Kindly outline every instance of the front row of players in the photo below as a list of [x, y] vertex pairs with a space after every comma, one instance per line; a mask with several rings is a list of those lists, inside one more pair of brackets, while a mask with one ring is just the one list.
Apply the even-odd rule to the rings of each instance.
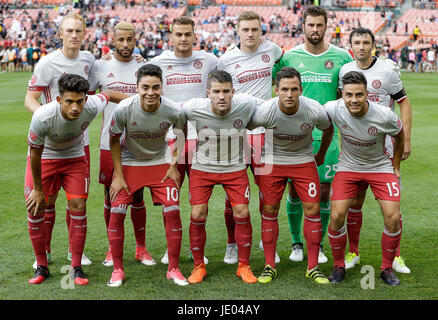
[[[382, 249], [381, 279], [392, 285], [400, 284], [391, 267], [401, 236], [399, 207], [400, 199], [399, 172], [404, 146], [404, 138], [401, 120], [391, 110], [367, 100], [367, 80], [361, 72], [350, 71], [342, 79], [342, 99], [329, 102], [323, 107], [316, 101], [302, 96], [301, 75], [296, 69], [285, 67], [277, 73], [275, 81], [276, 98], [265, 101], [246, 94], [235, 94], [231, 75], [225, 71], [213, 70], [208, 79], [207, 98], [194, 98], [180, 105], [162, 96], [162, 70], [157, 66], [148, 63], [138, 70], [137, 95], [131, 96], [111, 91], [88, 97], [89, 84], [80, 75], [66, 74], [59, 79], [60, 96], [45, 108], [40, 108], [33, 114], [28, 137], [33, 181], [27, 181], [27, 207], [30, 238], [37, 258], [37, 269], [30, 283], [42, 283], [49, 275], [44, 243], [44, 208], [46, 199], [62, 186], [66, 192], [71, 220], [69, 236], [72, 248], [72, 266], [76, 285], [85, 285], [89, 282], [80, 265], [87, 231], [86, 200], [88, 195], [89, 177], [82, 145], [82, 134], [89, 124], [110, 101], [119, 103], [112, 116], [110, 128], [110, 149], [114, 167], [114, 175], [110, 190], [111, 212], [108, 234], [114, 267], [108, 286], [121, 286], [125, 278], [123, 263], [124, 223], [128, 206], [132, 204], [133, 194], [149, 187], [154, 205], [162, 205], [169, 260], [167, 277], [179, 285], [202, 282], [207, 274], [204, 258], [208, 202], [215, 184], [222, 185], [232, 206], [239, 262], [236, 275], [247, 283], [267, 283], [277, 276], [275, 257], [279, 229], [277, 220], [282, 196], [288, 181], [292, 181], [302, 202], [305, 216], [304, 234], [308, 250], [308, 263], [305, 275], [320, 284], [342, 281], [345, 275], [345, 250], [347, 239], [344, 224], [347, 211], [356, 195], [370, 186], [381, 208], [384, 218]], [[265, 258], [265, 269], [257, 279], [252, 272], [249, 264], [252, 241], [252, 229], [248, 207], [250, 190], [245, 154], [247, 147], [245, 130], [266, 127], [264, 162], [254, 167], [254, 176], [260, 192], [261, 231]], [[322, 232], [319, 203], [320, 187], [317, 168], [323, 161], [335, 130], [332, 122], [340, 129], [342, 151], [332, 189], [332, 210], [328, 234], [335, 265], [332, 273], [327, 279], [317, 265]], [[187, 121], [195, 126], [198, 138], [189, 179], [191, 212], [189, 229], [190, 249], [193, 254], [194, 267], [189, 279], [185, 278], [178, 267], [182, 235], [179, 201], [180, 174], [177, 168], [178, 158], [184, 146]], [[392, 163], [383, 152], [386, 134], [394, 137], [394, 157]], [[313, 156], [312, 131], [315, 127], [323, 132], [320, 150]], [[166, 134], [171, 126], [177, 137], [173, 150], [169, 152]]]

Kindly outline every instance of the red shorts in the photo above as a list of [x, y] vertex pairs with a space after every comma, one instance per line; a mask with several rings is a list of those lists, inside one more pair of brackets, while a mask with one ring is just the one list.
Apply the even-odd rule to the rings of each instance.
[[134, 192], [144, 187], [150, 188], [151, 195], [154, 205], [163, 205], [168, 206], [175, 205], [179, 205], [179, 191], [172, 179], [168, 179], [162, 183], [161, 181], [165, 175], [169, 167], [169, 164], [160, 164], [162, 165], [146, 166], [122, 166], [123, 170], [124, 178], [130, 192], [130, 196], [123, 190], [117, 195], [116, 200], [112, 203], [112, 207], [116, 207], [125, 204], [131, 204], [133, 200], [133, 196]]
[[228, 173], [214, 173], [201, 171], [192, 169], [190, 175], [189, 190], [190, 204], [193, 205], [207, 204], [212, 193], [213, 187], [218, 184], [222, 185], [231, 204], [233, 206], [241, 204], [248, 204], [250, 196], [250, 189], [248, 177], [246, 169]]
[[263, 204], [276, 204], [280, 202], [289, 179], [291, 180], [302, 202], [320, 202], [320, 183], [317, 168], [315, 162], [306, 163], [297, 165], [272, 165], [272, 173], [258, 176], [258, 184], [260, 192], [260, 198]]
[[[196, 139], [190, 139], [185, 141], [185, 146], [181, 153], [180, 152], [180, 156], [178, 160], [178, 170], [180, 174], [181, 178], [180, 177], [181, 186], [184, 180], [185, 174], [187, 171], [187, 175], [190, 176], [190, 172], [193, 159], [193, 151], [195, 150], [197, 141]], [[171, 148], [171, 152], [173, 153], [175, 141], [177, 140], [171, 138], [168, 142], [168, 146]]]
[[400, 186], [396, 175], [392, 173], [369, 173], [347, 172], [337, 172], [332, 183], [332, 191], [331, 200], [336, 200], [355, 199], [359, 191], [364, 191], [370, 186], [375, 198], [380, 200], [395, 201], [400, 202]]
[[100, 153], [100, 162], [99, 179], [99, 183], [103, 184], [105, 187], [109, 188], [111, 185], [113, 177], [114, 167], [112, 159], [111, 152], [108, 150], [102, 150], [101, 148]]
[[[65, 190], [67, 200], [78, 198], [88, 198], [88, 194], [90, 182], [88, 171], [86, 156], [69, 159], [41, 159], [41, 175], [43, 190], [47, 201], [50, 196], [57, 194], [61, 187]], [[27, 158], [24, 193], [26, 200], [33, 189], [33, 179], [30, 164], [30, 157], [28, 156]]]

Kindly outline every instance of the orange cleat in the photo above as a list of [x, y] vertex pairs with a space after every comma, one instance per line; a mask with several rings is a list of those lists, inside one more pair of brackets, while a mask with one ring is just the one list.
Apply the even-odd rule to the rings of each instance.
[[192, 284], [202, 282], [203, 280], [207, 275], [206, 268], [205, 269], [205, 264], [204, 262], [198, 265], [195, 265], [189, 278], [188, 277], [188, 282]]
[[241, 262], [239, 262], [237, 272], [236, 270], [236, 275], [241, 278], [244, 282], [249, 283], [255, 283], [258, 281], [257, 277], [255, 277], [251, 270], [250, 266]]

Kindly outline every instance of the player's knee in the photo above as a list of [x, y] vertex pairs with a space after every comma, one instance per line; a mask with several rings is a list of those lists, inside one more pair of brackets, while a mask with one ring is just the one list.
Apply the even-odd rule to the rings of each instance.
[[309, 216], [319, 214], [320, 212], [320, 206], [319, 202], [302, 202], [303, 210], [305, 215]]
[[249, 216], [249, 209], [247, 205], [237, 205], [233, 207], [233, 215], [238, 218], [245, 218]]
[[86, 199], [78, 198], [76, 199], [72, 199], [68, 201], [68, 206], [70, 210], [71, 211], [78, 212], [82, 212], [86, 211]]
[[193, 207], [192, 205], [191, 216], [191, 217], [198, 220], [198, 219], [203, 220], [201, 219], [206, 219], [208, 212], [208, 207], [205, 205], [194, 205]]
[[391, 233], [395, 233], [399, 231], [400, 227], [400, 217], [399, 213], [394, 213], [390, 215], [389, 214], [386, 218], [385, 216], [385, 228]]
[[58, 194], [57, 193], [53, 195], [51, 195], [49, 196], [47, 201], [47, 205], [55, 205]]
[[346, 214], [343, 212], [342, 212], [334, 210], [331, 211], [330, 220], [330, 228], [333, 230], [338, 230], [344, 226]]
[[263, 212], [270, 214], [278, 214], [280, 206], [279, 202], [278, 204], [271, 205], [263, 204], [262, 207]]

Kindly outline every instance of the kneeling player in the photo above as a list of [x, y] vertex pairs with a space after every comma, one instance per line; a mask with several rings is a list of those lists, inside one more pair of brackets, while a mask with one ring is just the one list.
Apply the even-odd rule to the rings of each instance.
[[[277, 274], [275, 267], [275, 255], [279, 229], [277, 220], [281, 199], [289, 178], [302, 201], [305, 216], [304, 225], [304, 235], [307, 241], [308, 253], [308, 264], [306, 276], [313, 279], [320, 284], [328, 284], [328, 280], [318, 268], [318, 257], [322, 233], [320, 213], [320, 187], [317, 166], [323, 163], [326, 152], [330, 144], [334, 129], [322, 106], [315, 100], [301, 96], [302, 90], [300, 73], [294, 69], [286, 67], [277, 73], [275, 89], [278, 97], [264, 103], [255, 111], [251, 119], [249, 127], [264, 126], [267, 130], [265, 141], [266, 145], [265, 164], [263, 171], [258, 173], [258, 178], [261, 202], [261, 216], [262, 220], [261, 229], [265, 260], [265, 268], [258, 281], [262, 283], [269, 283]], [[323, 132], [320, 149], [314, 156], [312, 152], [312, 131], [314, 126]], [[271, 131], [273, 135], [272, 139], [268, 138]], [[270, 160], [269, 152], [272, 156]]]
[[[399, 185], [400, 169], [400, 164], [404, 149], [404, 135], [401, 120], [389, 108], [368, 101], [367, 82], [362, 72], [352, 71], [345, 74], [342, 79], [343, 87], [342, 94], [343, 98], [326, 104], [326, 111], [331, 119], [337, 126], [341, 133], [342, 152], [339, 159], [338, 169], [333, 182], [331, 219], [328, 233], [334, 259], [334, 269], [329, 278], [331, 282], [341, 282], [345, 276], [345, 252], [347, 236], [344, 224], [348, 209], [358, 193], [370, 186], [372, 191], [380, 206], [384, 219], [384, 229], [382, 237], [382, 260], [380, 277], [388, 284], [396, 286], [400, 283], [393, 271], [392, 266], [401, 235], [400, 220], [400, 189]], [[394, 139], [394, 154], [393, 163], [385, 154], [385, 135], [391, 135]]]

